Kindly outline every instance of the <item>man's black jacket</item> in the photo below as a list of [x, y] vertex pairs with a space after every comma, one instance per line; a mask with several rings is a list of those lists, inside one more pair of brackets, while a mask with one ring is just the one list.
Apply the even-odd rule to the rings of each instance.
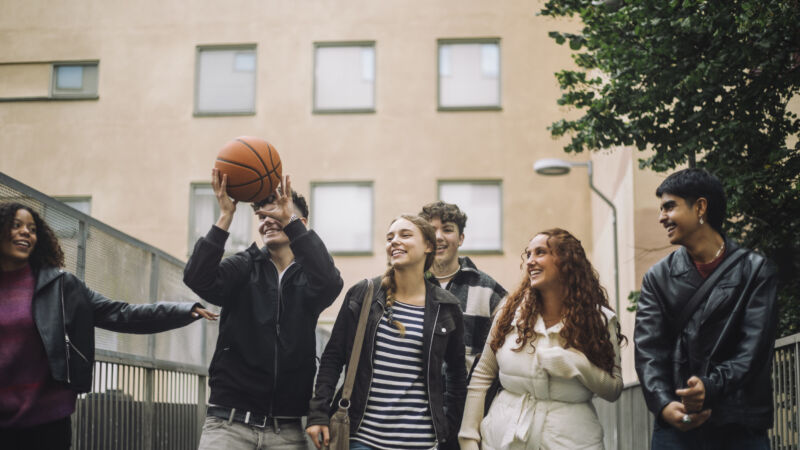
[[[648, 407], [657, 417], [668, 403], [680, 400], [674, 390], [686, 387], [687, 380], [694, 374], [702, 380], [706, 391], [703, 409], [712, 409], [710, 423], [718, 425], [732, 423], [762, 429], [771, 428], [773, 417], [773, 400], [770, 377], [777, 318], [776, 289], [776, 270], [764, 257], [754, 252], [749, 252], [720, 278], [708, 296], [679, 333], [673, 329], [681, 310], [703, 281], [685, 248], [681, 247], [655, 265], [645, 274], [637, 310], [635, 332], [635, 365]], [[738, 247], [734, 242], [726, 239], [726, 257]]]
[[[463, 317], [459, 301], [454, 295], [427, 281], [423, 328], [423, 369], [433, 423], [439, 448], [449, 448], [455, 443], [466, 397], [466, 378]], [[331, 336], [323, 354], [308, 417], [308, 425], [329, 425], [329, 418], [337, 408], [341, 392], [334, 394], [342, 369], [349, 361], [367, 282], [363, 280], [348, 291], [333, 328]], [[374, 342], [379, 323], [385, 309], [386, 297], [385, 289], [378, 289], [378, 278], [366, 327], [363, 345], [355, 378], [349, 411], [352, 435], [358, 430], [362, 420], [372, 379]], [[442, 377], [443, 362], [446, 362], [447, 373]], [[447, 392], [444, 386], [446, 377]]]
[[95, 349], [95, 326], [116, 332], [135, 333], [155, 333], [184, 326], [196, 320], [191, 313], [192, 308], [200, 304], [188, 302], [168, 302], [149, 304], [131, 304], [111, 300], [90, 289], [75, 275], [54, 267], [44, 267], [34, 272], [36, 281], [32, 303], [34, 323], [41, 338], [46, 353], [51, 374], [56, 381], [62, 382], [77, 392], [87, 392], [91, 389]]
[[316, 341], [315, 330], [319, 314], [335, 300], [342, 288], [343, 282], [325, 246], [316, 233], [308, 229], [297, 219], [284, 228], [296, 261], [286, 269], [279, 286], [277, 268], [270, 260], [266, 249], [259, 249], [254, 243], [250, 248], [222, 260], [227, 232], [215, 226], [197, 243], [184, 271], [184, 283], [205, 300], [222, 307], [217, 344], [209, 369], [210, 404], [276, 416], [298, 417], [306, 415], [316, 369]]

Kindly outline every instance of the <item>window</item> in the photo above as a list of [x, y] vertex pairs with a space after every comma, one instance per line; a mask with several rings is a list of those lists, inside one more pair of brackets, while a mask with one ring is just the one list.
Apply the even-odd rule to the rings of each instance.
[[[191, 187], [190, 216], [189, 251], [191, 252], [197, 240], [201, 237], [206, 235], [212, 225], [216, 223], [220, 213], [217, 201], [210, 183], [193, 183]], [[254, 214], [248, 203], [240, 202], [229, 230], [230, 235], [226, 243], [225, 253], [229, 254], [244, 250], [252, 244], [252, 226]]]
[[312, 183], [311, 196], [311, 212], [310, 216], [312, 227], [325, 243], [329, 251], [334, 254], [371, 254], [373, 237], [373, 187], [371, 182], [327, 182], [325, 183]]
[[256, 59], [255, 45], [246, 46], [210, 47], [198, 47], [197, 54], [197, 64], [195, 102], [195, 115], [251, 115], [255, 113]]
[[72, 196], [68, 197], [56, 196], [54, 198], [71, 207], [87, 215], [91, 215], [91, 197]]
[[315, 113], [370, 112], [375, 112], [375, 53], [374, 42], [360, 43], [315, 43], [315, 55], [313, 108]]
[[461, 251], [486, 252], [502, 252], [502, 190], [500, 181], [439, 181], [439, 199], [448, 203], [454, 203], [467, 214], [468, 219], [465, 231], [465, 238]]
[[53, 98], [96, 98], [98, 93], [98, 62], [91, 63], [54, 63], [53, 65], [51, 94]]
[[440, 110], [462, 110], [466, 109], [489, 110], [497, 110], [501, 108], [500, 97], [500, 54], [499, 39], [477, 39], [475, 40], [439, 40], [438, 57], [439, 70], [438, 87], [438, 104]]

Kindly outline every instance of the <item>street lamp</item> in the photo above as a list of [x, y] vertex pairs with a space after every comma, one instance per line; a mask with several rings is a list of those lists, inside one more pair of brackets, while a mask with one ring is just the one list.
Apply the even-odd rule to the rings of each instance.
[[597, 190], [593, 183], [593, 168], [592, 161], [580, 162], [570, 162], [554, 158], [546, 158], [538, 160], [534, 163], [533, 167], [536, 173], [547, 176], [559, 176], [568, 174], [572, 167], [586, 167], [588, 170], [589, 186], [612, 210], [613, 235], [614, 257], [615, 308], [615, 312], [619, 317], [620, 311], [619, 274], [618, 249], [617, 226], [617, 211], [615, 206], [607, 197]]

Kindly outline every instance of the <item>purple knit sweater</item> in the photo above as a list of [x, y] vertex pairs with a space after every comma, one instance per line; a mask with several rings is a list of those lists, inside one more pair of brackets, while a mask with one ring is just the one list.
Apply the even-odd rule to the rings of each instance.
[[0, 271], [0, 427], [27, 427], [62, 419], [74, 411], [77, 393], [52, 379], [44, 346], [33, 319], [32, 305], [35, 283], [35, 278], [29, 265], [22, 269], [11, 271]]

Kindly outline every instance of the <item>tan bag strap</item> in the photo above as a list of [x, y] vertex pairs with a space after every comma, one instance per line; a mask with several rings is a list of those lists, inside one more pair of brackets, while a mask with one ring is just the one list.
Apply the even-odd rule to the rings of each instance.
[[366, 326], [373, 295], [374, 285], [371, 279], [367, 279], [367, 289], [362, 304], [361, 310], [352, 349], [349, 363], [343, 387], [342, 394], [339, 404], [339, 408], [349, 409], [350, 401], [356, 370], [358, 365], [363, 344]]

